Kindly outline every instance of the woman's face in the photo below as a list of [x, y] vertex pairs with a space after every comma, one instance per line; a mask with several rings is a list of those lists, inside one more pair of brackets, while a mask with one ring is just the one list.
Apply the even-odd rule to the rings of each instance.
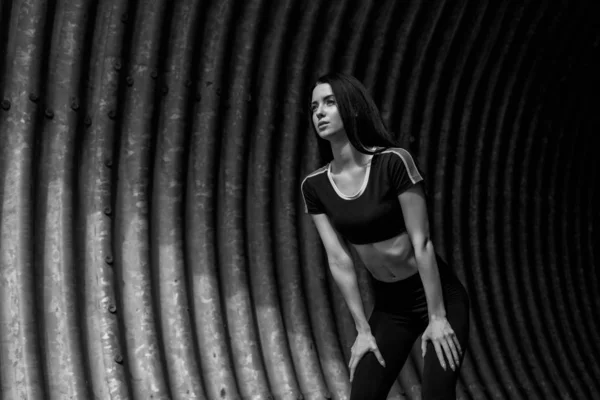
[[344, 128], [342, 120], [338, 110], [337, 103], [330, 85], [326, 83], [316, 85], [313, 90], [311, 103], [312, 121], [319, 136], [324, 139], [330, 138], [338, 132], [343, 132]]

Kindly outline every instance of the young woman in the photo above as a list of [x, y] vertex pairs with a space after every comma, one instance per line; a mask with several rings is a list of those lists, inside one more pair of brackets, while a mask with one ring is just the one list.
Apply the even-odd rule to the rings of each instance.
[[[435, 252], [431, 239], [422, 177], [411, 154], [403, 148], [394, 147], [393, 140], [386, 130], [376, 105], [362, 84], [351, 76], [334, 73], [320, 77], [313, 88], [310, 108], [314, 128], [319, 138], [329, 142], [334, 160], [305, 177], [301, 185], [307, 212], [311, 214], [325, 248], [331, 273], [342, 293], [356, 325], [357, 337], [352, 347], [350, 363], [351, 400], [385, 399], [418, 336], [422, 334], [421, 348], [424, 359], [422, 386], [422, 399], [454, 399], [456, 382], [467, 343], [469, 324], [469, 300], [465, 289], [448, 266]], [[347, 246], [353, 246], [372, 276], [375, 300], [373, 313], [367, 322], [360, 296], [354, 266]]]

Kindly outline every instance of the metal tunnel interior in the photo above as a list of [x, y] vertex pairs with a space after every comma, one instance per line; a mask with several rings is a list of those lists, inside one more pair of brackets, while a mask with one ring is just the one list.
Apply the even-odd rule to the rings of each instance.
[[[600, 206], [599, 146], [600, 142], [600, 6], [597, 1], [323, 0], [0, 0], [0, 400], [120, 399], [347, 399], [350, 391], [347, 363], [355, 332], [352, 319], [330, 275], [318, 235], [302, 204], [300, 180], [324, 163], [308, 119], [308, 97], [315, 78], [332, 69], [352, 74], [362, 81], [374, 97], [388, 128], [416, 157], [426, 177], [435, 249], [449, 262], [469, 292], [471, 304], [470, 340], [457, 389], [458, 399], [600, 399]], [[422, 360], [417, 343], [388, 398], [420, 400]], [[372, 309], [373, 295], [367, 271], [357, 265], [366, 310]]]

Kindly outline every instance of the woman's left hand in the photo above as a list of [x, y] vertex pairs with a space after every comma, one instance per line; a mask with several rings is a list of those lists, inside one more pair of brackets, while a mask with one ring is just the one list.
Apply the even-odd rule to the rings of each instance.
[[429, 340], [433, 343], [437, 356], [443, 369], [446, 370], [446, 366], [444, 358], [444, 353], [449, 362], [452, 370], [456, 370], [460, 362], [460, 357], [462, 354], [462, 350], [458, 339], [448, 321], [445, 317], [432, 317], [426, 329], [422, 335], [422, 340], [421, 345], [423, 358], [425, 357], [427, 342]]

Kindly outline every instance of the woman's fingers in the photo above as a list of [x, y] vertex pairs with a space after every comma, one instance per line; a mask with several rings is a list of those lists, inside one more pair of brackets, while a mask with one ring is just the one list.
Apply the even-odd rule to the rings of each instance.
[[352, 350], [351, 358], [349, 363], [350, 375], [350, 382], [352, 382], [355, 370], [358, 364], [364, 355], [368, 351], [372, 351], [380, 364], [385, 368], [386, 366], [385, 361], [381, 353], [377, 347], [366, 350], [362, 352], [356, 353]]
[[459, 341], [456, 335], [453, 332], [452, 337], [452, 339], [454, 343], [459, 354], [460, 355], [464, 354], [462, 349]]
[[385, 362], [378, 348], [376, 347], [371, 351], [373, 351], [377, 359], [381, 365], [385, 368]]
[[433, 340], [434, 349], [435, 349], [437, 356], [443, 369], [446, 370], [446, 365], [443, 354], [442, 347], [439, 341], [437, 340]]
[[457, 348], [456, 344], [457, 340], [455, 335], [453, 334], [447, 338], [447, 342], [450, 349], [451, 350], [454, 361], [457, 366], [460, 364], [460, 352]]
[[427, 340], [431, 340], [434, 346], [438, 360], [443, 369], [446, 370], [446, 359], [453, 371], [460, 365], [460, 361], [462, 354], [462, 349], [456, 335], [447, 322], [446, 325], [442, 330], [439, 326], [432, 327], [440, 330], [434, 336], [430, 335], [430, 327], [428, 327], [422, 336], [421, 347], [423, 357], [425, 357], [427, 346]]
[[351, 358], [349, 363], [350, 375], [350, 382], [352, 382], [355, 370], [360, 360], [364, 354], [364, 351], [358, 351], [354, 349], [352, 349], [351, 354]]
[[422, 334], [421, 345], [422, 355], [424, 359], [427, 349], [427, 342], [428, 340], [432, 340], [429, 333], [429, 329], [425, 329], [427, 330]]
[[352, 382], [354, 373], [356, 366], [356, 358], [353, 353], [353, 355], [351, 357], [350, 364], [349, 362], [350, 376], [350, 382]]
[[440, 342], [441, 346], [448, 361], [452, 370], [455, 370], [456, 366], [455, 364], [456, 364], [453, 354], [449, 345], [448, 340], [442, 339]]

